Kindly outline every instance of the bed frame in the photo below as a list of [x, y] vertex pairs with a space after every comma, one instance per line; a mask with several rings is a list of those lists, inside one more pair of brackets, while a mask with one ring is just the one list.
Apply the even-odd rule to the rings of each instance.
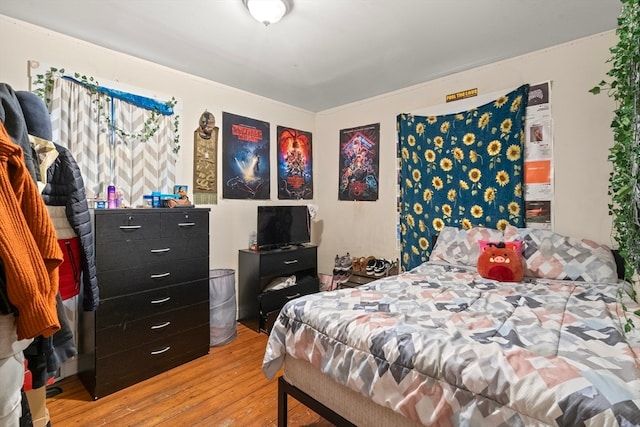
[[278, 427], [287, 427], [287, 412], [288, 396], [291, 396], [322, 417], [337, 426], [352, 427], [358, 427], [350, 422], [323, 404], [319, 402], [298, 388], [288, 383], [283, 376], [278, 377]]

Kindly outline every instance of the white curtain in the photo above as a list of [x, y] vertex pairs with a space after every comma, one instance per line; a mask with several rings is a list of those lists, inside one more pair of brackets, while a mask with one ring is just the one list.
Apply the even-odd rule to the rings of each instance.
[[113, 109], [109, 103], [103, 103], [104, 109], [101, 113], [96, 102], [97, 96], [80, 84], [63, 78], [55, 78], [49, 107], [53, 126], [53, 140], [69, 149], [80, 167], [88, 197], [106, 198], [106, 188], [111, 182], [122, 192], [124, 202], [130, 206], [142, 205], [143, 195], [156, 191], [172, 193], [172, 189], [175, 182], [175, 168], [177, 157], [173, 150], [174, 139], [173, 116], [158, 115], [159, 129], [152, 138], [144, 142], [137, 139], [123, 137], [117, 132], [113, 132], [104, 118], [105, 113], [115, 122], [117, 128], [124, 130], [128, 133], [139, 133], [144, 127], [145, 122], [151, 117], [151, 111], [117, 99], [112, 99]]

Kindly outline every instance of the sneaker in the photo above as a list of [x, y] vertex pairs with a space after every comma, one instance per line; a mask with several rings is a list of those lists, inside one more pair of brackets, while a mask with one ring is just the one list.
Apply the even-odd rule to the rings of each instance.
[[378, 259], [380, 260], [376, 260], [376, 264], [374, 267], [374, 275], [377, 277], [385, 276], [391, 267], [391, 263], [389, 260], [383, 259]]
[[378, 260], [374, 258], [372, 258], [367, 262], [366, 269], [365, 268], [367, 275], [373, 275], [374, 273], [375, 267]]
[[352, 260], [348, 252], [345, 256], [340, 256], [336, 255], [335, 264], [334, 269], [337, 270], [348, 271], [352, 270], [353, 266], [352, 265]]

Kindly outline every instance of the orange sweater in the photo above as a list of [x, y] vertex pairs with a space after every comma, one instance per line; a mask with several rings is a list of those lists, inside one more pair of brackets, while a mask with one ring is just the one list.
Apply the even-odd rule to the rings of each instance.
[[57, 241], [55, 230], [45, 205], [34, 181], [28, 173], [23, 158], [22, 148], [12, 142], [3, 125], [0, 121], [0, 257], [4, 263], [8, 299], [18, 309], [17, 326], [18, 339], [32, 338], [41, 335], [48, 338], [60, 328], [56, 307], [56, 297], [58, 290], [58, 267], [62, 261], [63, 255]]

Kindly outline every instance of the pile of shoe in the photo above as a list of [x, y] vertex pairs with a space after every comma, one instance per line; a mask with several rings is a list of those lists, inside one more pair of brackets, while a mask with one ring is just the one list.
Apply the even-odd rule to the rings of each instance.
[[335, 259], [335, 263], [333, 271], [333, 284], [338, 285], [344, 283], [348, 281], [352, 274], [353, 268], [353, 262], [351, 256], [347, 251], [347, 254], [343, 256], [336, 255]]
[[367, 261], [365, 270], [367, 275], [371, 275], [376, 277], [380, 277], [388, 275], [388, 273], [391, 268], [393, 263], [387, 259], [381, 258], [372, 258]]
[[353, 259], [352, 263], [354, 272], [365, 273], [366, 273], [366, 271], [367, 263], [371, 260], [375, 259], [375, 257], [371, 256], [367, 257], [363, 257], [357, 258], [359, 257], [353, 258]]

